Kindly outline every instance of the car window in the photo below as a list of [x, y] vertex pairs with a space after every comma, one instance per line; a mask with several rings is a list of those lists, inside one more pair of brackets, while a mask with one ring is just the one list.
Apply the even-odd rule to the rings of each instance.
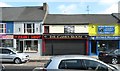
[[118, 49], [118, 54], [120, 54], [120, 49]]
[[9, 54], [13, 51], [7, 49], [2, 49], [2, 54]]
[[73, 60], [67, 59], [69, 60], [63, 60], [60, 62], [59, 69], [75, 69], [84, 70], [82, 65], [81, 60], [77, 59], [71, 59]]
[[2, 54], [2, 49], [0, 49], [0, 54]]
[[104, 65], [96, 61], [90, 60], [83, 60], [85, 66], [87, 70], [95, 70], [100, 71], [98, 70], [103, 71], [108, 71], [108, 70], [107, 66]]
[[118, 49], [114, 51], [115, 54], [119, 54], [119, 50]]

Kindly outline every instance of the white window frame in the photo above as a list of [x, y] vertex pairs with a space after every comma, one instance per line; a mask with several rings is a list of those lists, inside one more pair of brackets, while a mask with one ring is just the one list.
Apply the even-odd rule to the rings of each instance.
[[[28, 23], [24, 23], [24, 27], [25, 25], [24, 30], [25, 30], [24, 33], [35, 33], [35, 23]], [[27, 28], [27, 25], [30, 24], [31, 24], [31, 28]], [[31, 32], [26, 31], [29, 29], [31, 29]], [[34, 27], [33, 28], [33, 26], [34, 26]]]
[[6, 23], [0, 23], [1, 26], [2, 24], [2, 29], [0, 26], [0, 30], [4, 30], [2, 31], [0, 31], [0, 33], [6, 33]]

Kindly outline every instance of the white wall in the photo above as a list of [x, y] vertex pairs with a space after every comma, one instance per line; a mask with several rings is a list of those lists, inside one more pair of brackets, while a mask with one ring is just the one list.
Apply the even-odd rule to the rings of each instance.
[[88, 33], [88, 25], [81, 25], [77, 26], [76, 24], [75, 29], [75, 33]]
[[[49, 26], [49, 33], [64, 33], [64, 26], [66, 25], [54, 25], [52, 26], [53, 25]], [[75, 33], [88, 33], [88, 25], [75, 25]]]
[[[39, 28], [43, 28], [39, 25], [43, 24], [40, 22], [14, 22], [14, 34], [42, 34], [43, 33], [42, 31], [43, 29], [42, 30]], [[24, 33], [24, 23], [35, 23], [34, 27], [35, 25], [35, 32], [33, 33]], [[37, 29], [36, 28], [38, 28], [38, 32]], [[20, 27], [20, 32], [19, 30]], [[41, 31], [41, 32], [40, 33], [40, 31]]]
[[49, 26], [49, 33], [64, 33], [64, 26], [62, 25], [52, 25], [54, 26]]
[[[24, 23], [22, 22], [14, 22], [14, 34], [23, 34], [24, 32]], [[19, 30], [20, 27], [20, 32]]]

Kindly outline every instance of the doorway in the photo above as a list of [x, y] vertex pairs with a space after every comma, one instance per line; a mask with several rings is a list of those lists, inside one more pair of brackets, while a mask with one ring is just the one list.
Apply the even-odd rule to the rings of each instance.
[[91, 42], [91, 54], [93, 55], [97, 55], [97, 41], [93, 40]]

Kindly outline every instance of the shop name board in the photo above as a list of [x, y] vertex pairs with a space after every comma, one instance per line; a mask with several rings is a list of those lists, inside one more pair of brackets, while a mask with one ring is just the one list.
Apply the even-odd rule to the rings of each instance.
[[91, 40], [120, 40], [120, 37], [118, 36], [94, 36], [96, 37], [91, 37]]
[[87, 36], [79, 35], [50, 35], [48, 36], [43, 36], [46, 38], [60, 38], [58, 39], [63, 38], [87, 38], [89, 36], [85, 35]]
[[14, 38], [17, 39], [41, 39], [43, 37], [40, 35], [14, 35]]
[[114, 34], [115, 30], [115, 26], [98, 26], [98, 34]]
[[13, 39], [13, 35], [0, 35], [0, 38], [3, 39]]

